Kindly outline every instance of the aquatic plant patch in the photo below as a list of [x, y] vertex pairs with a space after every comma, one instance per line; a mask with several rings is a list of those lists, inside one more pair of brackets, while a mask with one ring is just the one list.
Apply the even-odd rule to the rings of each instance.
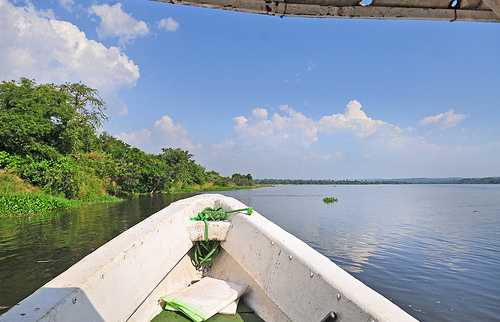
[[326, 203], [331, 203], [338, 202], [338, 198], [330, 197], [325, 197], [324, 199], [323, 197], [323, 202]]
[[37, 215], [45, 213], [49, 211], [61, 208], [70, 208], [74, 202], [63, 199], [55, 198], [45, 194], [23, 194], [19, 193], [17, 194], [4, 194], [0, 195], [0, 217], [7, 217], [22, 216]]
[[54, 197], [47, 194], [39, 193], [32, 194], [20, 193], [14, 194], [0, 194], [0, 218], [5, 217], [32, 216], [37, 215], [41, 215], [53, 210], [86, 206], [94, 202], [113, 201], [120, 201], [120, 198], [109, 196], [90, 198], [79, 200], [70, 200], [63, 198]]

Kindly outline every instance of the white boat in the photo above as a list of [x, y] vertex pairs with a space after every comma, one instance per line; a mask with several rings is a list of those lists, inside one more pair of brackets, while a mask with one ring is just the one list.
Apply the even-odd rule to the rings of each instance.
[[203, 269], [193, 264], [192, 251], [194, 241], [205, 239], [205, 223], [189, 220], [207, 207], [235, 210], [247, 207], [236, 199], [217, 194], [204, 194], [175, 202], [126, 231], [87, 256], [18, 304], [0, 317], [2, 321], [149, 321], [162, 311], [159, 301], [160, 297], [177, 292], [185, 288], [194, 280], [207, 276], [235, 283], [248, 285], [248, 293], [241, 298], [260, 317], [266, 321], [320, 321], [333, 311], [337, 321], [416, 321], [413, 317], [381, 295], [368, 287], [312, 248], [256, 212], [250, 215], [240, 212], [230, 214], [227, 222], [215, 222], [208, 224], [209, 238], [221, 240], [222, 250], [215, 260], [203, 264]]

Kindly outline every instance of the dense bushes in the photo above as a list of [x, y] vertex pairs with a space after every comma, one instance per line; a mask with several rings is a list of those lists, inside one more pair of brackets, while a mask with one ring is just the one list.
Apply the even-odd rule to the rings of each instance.
[[62, 85], [46, 84], [37, 85], [34, 81], [22, 77], [19, 81], [3, 81], [0, 86], [0, 168], [7, 169], [43, 191], [55, 195], [63, 196], [69, 199], [78, 199], [111, 195], [164, 192], [180, 190], [235, 186], [253, 185], [253, 180], [250, 174], [245, 175], [235, 174], [230, 178], [223, 177], [214, 171], [207, 172], [205, 168], [195, 163], [190, 153], [181, 149], [165, 148], [158, 154], [148, 154], [123, 142], [104, 132], [97, 136], [96, 130], [108, 118], [104, 115], [105, 105], [96, 91], [80, 83], [67, 83]]
[[106, 195], [107, 191], [107, 181], [102, 177], [97, 176], [93, 168], [86, 165], [80, 154], [78, 158], [71, 156], [61, 156], [55, 160], [35, 159], [30, 156], [20, 160], [18, 156], [11, 156], [4, 151], [0, 151], [0, 167], [9, 169], [31, 184], [51, 194], [64, 196], [70, 199], [79, 198], [98, 197]]
[[232, 175], [232, 181], [238, 186], [252, 186], [254, 185], [254, 181], [251, 175], [252, 174], [242, 175], [238, 173], [236, 173]]
[[116, 201], [120, 199], [109, 196], [97, 197], [88, 197], [81, 200], [69, 200], [63, 197], [54, 196], [43, 192], [39, 189], [25, 182], [16, 175], [8, 171], [0, 170], [0, 217], [23, 216], [27, 215], [31, 216], [45, 213], [52, 210], [63, 208], [68, 208], [84, 206], [95, 201]]

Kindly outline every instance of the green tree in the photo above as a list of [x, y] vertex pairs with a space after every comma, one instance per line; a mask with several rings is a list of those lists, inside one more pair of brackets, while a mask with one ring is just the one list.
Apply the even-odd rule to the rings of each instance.
[[200, 188], [208, 182], [212, 186], [253, 185], [253, 180], [250, 174], [245, 175], [235, 174], [232, 179], [220, 176], [216, 171], [207, 172], [203, 166], [196, 164], [190, 152], [177, 148], [163, 148], [160, 154], [148, 154], [104, 132], [97, 137], [96, 133], [107, 119], [104, 113], [106, 107], [97, 90], [80, 83], [48, 84], [38, 84], [33, 80], [24, 77], [19, 80], [1, 81], [0, 89], [0, 168], [8, 168], [32, 184], [53, 194], [63, 194], [68, 198], [79, 198], [100, 196], [107, 192], [115, 195], [127, 194], [163, 192], [189, 188]]
[[127, 194], [134, 193], [151, 193], [163, 190], [169, 185], [172, 171], [166, 162], [160, 156], [146, 153], [125, 143], [106, 133], [100, 134], [101, 149], [110, 155], [116, 163], [115, 171], [109, 174], [112, 183], [116, 184], [116, 188], [122, 192]]
[[254, 181], [251, 175], [251, 174], [244, 175], [237, 173], [236, 173], [232, 175], [231, 180], [235, 185], [240, 186], [252, 186], [254, 185]]
[[187, 186], [191, 182], [189, 172], [189, 163], [191, 162], [195, 163], [191, 159], [193, 155], [188, 152], [183, 150], [179, 148], [176, 149], [172, 148], [162, 148], [162, 153], [159, 154], [159, 159], [162, 163], [166, 172], [166, 177], [169, 181], [166, 188], [182, 188]]
[[2, 81], [0, 85], [0, 121], [2, 125], [0, 129], [0, 150], [23, 157], [28, 155], [47, 159], [54, 159], [61, 155], [70, 153], [89, 152], [94, 147], [96, 140], [95, 130], [107, 119], [104, 114], [105, 106], [97, 91], [79, 83], [72, 84], [68, 83], [62, 85], [48, 84], [37, 85], [34, 80], [22, 78], [18, 81]]

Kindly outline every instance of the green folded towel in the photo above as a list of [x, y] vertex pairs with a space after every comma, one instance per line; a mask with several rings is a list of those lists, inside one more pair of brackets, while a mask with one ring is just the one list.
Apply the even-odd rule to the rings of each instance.
[[206, 320], [211, 317], [210, 315], [199, 307], [183, 300], [175, 298], [172, 298], [165, 296], [161, 297], [166, 303], [165, 310], [179, 311], [183, 313], [187, 316], [194, 321], [201, 322]]
[[179, 311], [183, 313], [194, 321], [201, 322], [206, 320], [216, 314], [221, 310], [225, 308], [240, 297], [247, 289], [247, 285], [242, 285], [207, 277], [197, 283], [177, 293], [170, 295], [161, 297], [166, 303], [165, 309]]

